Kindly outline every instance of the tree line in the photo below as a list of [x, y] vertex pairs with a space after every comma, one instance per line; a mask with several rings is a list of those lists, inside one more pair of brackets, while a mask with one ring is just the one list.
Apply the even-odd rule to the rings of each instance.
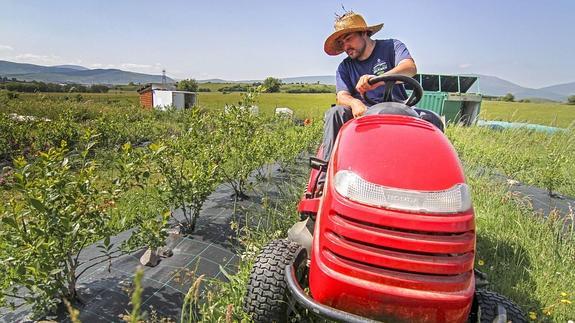
[[[285, 93], [332, 93], [336, 90], [332, 87], [334, 86], [314, 84], [313, 85], [307, 84], [284, 84], [280, 78], [268, 77], [261, 82], [255, 82], [251, 84], [245, 84], [239, 83], [219, 88], [217, 91], [226, 93], [231, 92], [246, 92], [259, 86], [263, 86], [265, 93], [277, 93], [283, 90]], [[199, 82], [192, 78], [179, 81], [176, 85], [178, 90], [194, 92], [210, 92], [210, 88], [201, 88]]]
[[64, 84], [48, 83], [37, 81], [21, 81], [13, 79], [9, 79], [6, 77], [0, 77], [0, 89], [5, 89], [9, 91], [34, 93], [35, 92], [70, 92], [93, 93], [106, 93], [110, 90], [109, 86], [96, 84], [89, 86], [78, 84]]

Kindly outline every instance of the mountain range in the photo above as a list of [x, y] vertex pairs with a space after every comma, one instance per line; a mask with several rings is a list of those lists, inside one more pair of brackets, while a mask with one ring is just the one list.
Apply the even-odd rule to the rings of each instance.
[[568, 96], [575, 95], [575, 82], [568, 83], [544, 87], [535, 89], [521, 86], [506, 80], [493, 76], [478, 74], [479, 80], [479, 87], [480, 93], [492, 96], [503, 96], [508, 93], [512, 93], [516, 99], [532, 99], [534, 98], [551, 100], [556, 101], [566, 101]]
[[[31, 64], [18, 63], [0, 60], [0, 76], [28, 81], [38, 81], [58, 83], [103, 84], [127, 84], [131, 82], [143, 84], [148, 83], [162, 83], [162, 76], [131, 72], [117, 69], [90, 69], [82, 66], [74, 65], [43, 66]], [[502, 96], [508, 93], [512, 93], [516, 99], [541, 99], [559, 101], [566, 101], [567, 97], [575, 94], [575, 82], [555, 85], [535, 89], [521, 86], [495, 76], [472, 74], [480, 78], [477, 87], [473, 85], [472, 90], [477, 88], [481, 94], [492, 96]], [[332, 75], [292, 77], [280, 79], [285, 83], [316, 83], [334, 85], [336, 78]], [[198, 80], [201, 83], [246, 83], [261, 82], [261, 80], [248, 80], [234, 81], [219, 79]], [[167, 81], [171, 83], [176, 81], [168, 76]]]
[[[154, 75], [124, 71], [117, 69], [91, 69], [81, 66], [73, 65], [43, 66], [31, 64], [16, 63], [7, 61], [0, 60], [0, 76], [26, 81], [38, 81], [54, 83], [104, 84], [127, 84], [131, 82], [144, 84], [147, 83], [162, 83], [162, 75]], [[176, 81], [168, 77], [167, 82], [174, 82]]]

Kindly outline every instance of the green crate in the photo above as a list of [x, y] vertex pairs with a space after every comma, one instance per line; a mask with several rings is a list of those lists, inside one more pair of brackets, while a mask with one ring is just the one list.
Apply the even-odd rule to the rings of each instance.
[[447, 99], [444, 103], [444, 107], [443, 114], [445, 116], [446, 122], [452, 122], [454, 123], [459, 122], [461, 115], [462, 102], [460, 101], [451, 101]]
[[417, 105], [418, 108], [420, 108], [433, 111], [439, 115], [444, 115], [444, 103], [447, 97], [447, 93], [441, 92], [425, 92], [423, 97]]
[[[477, 120], [481, 105], [482, 97], [480, 93], [468, 93], [472, 85], [479, 79], [475, 76], [444, 75], [430, 74], [418, 74], [413, 77], [423, 86], [424, 94], [421, 100], [416, 106], [422, 109], [430, 110], [445, 118], [445, 123], [460, 123], [466, 125], [474, 124]], [[411, 94], [411, 86], [406, 83], [407, 94]], [[477, 92], [479, 91], [477, 86]]]

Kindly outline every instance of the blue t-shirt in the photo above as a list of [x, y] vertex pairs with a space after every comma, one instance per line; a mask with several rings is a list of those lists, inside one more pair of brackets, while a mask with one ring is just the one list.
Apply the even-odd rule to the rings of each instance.
[[[411, 59], [411, 55], [406, 47], [401, 41], [393, 39], [377, 40], [373, 51], [369, 57], [364, 61], [354, 60], [348, 57], [341, 62], [336, 73], [336, 93], [340, 91], [347, 91], [354, 97], [363, 101], [360, 94], [354, 89], [360, 77], [364, 75], [381, 75], [394, 67], [400, 62], [405, 59]], [[382, 101], [383, 97], [384, 86], [382, 86], [366, 93], [369, 98], [378, 103]], [[407, 99], [407, 95], [402, 84], [396, 84], [392, 93], [394, 99], [404, 100]]]

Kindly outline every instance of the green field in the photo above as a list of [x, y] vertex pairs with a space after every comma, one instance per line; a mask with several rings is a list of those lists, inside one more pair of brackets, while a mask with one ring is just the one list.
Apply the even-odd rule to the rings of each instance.
[[[323, 113], [335, 102], [335, 94], [300, 94], [278, 93], [267, 93], [262, 94], [257, 104], [263, 114], [272, 113], [276, 107], [288, 107], [293, 110], [297, 117], [304, 118], [319, 118], [323, 117]], [[198, 97], [198, 105], [211, 109], [220, 109], [227, 104], [236, 104], [240, 99], [240, 93], [235, 92], [227, 94], [215, 93], [201, 93]]]
[[[510, 297], [540, 321], [564, 322], [575, 318], [575, 254], [574, 228], [567, 226], [560, 217], [554, 216], [545, 219], [537, 215], [521, 197], [509, 192], [505, 182], [495, 179], [493, 172], [536, 186], [571, 196], [575, 196], [575, 188], [572, 178], [575, 173], [575, 130], [552, 135], [519, 129], [499, 131], [478, 127], [463, 127], [449, 126], [446, 133], [455, 147], [466, 168], [467, 180], [472, 189], [477, 221], [477, 250], [476, 267], [487, 273], [494, 289]], [[15, 99], [0, 93], [0, 141], [0, 152], [6, 161], [24, 154], [31, 164], [48, 147], [56, 147], [66, 140], [70, 149], [81, 148], [84, 141], [84, 131], [89, 128], [93, 135], [97, 134], [96, 154], [90, 156], [106, 170], [118, 164], [119, 150], [126, 142], [136, 144], [144, 141], [161, 142], [176, 140], [190, 129], [186, 124], [195, 120], [187, 111], [150, 112], [140, 108], [137, 92], [118, 92], [103, 94], [49, 93], [21, 94]], [[230, 282], [213, 288], [212, 295], [202, 310], [204, 321], [219, 322], [233, 304], [232, 318], [239, 321], [244, 317], [241, 308], [247, 274], [258, 249], [268, 241], [285, 235], [285, 230], [297, 216], [295, 207], [306, 178], [300, 178], [291, 183], [284, 183], [294, 192], [282, 202], [283, 206], [262, 215], [262, 221], [275, 222], [273, 230], [264, 230], [258, 227], [246, 227], [241, 239], [243, 259], [238, 275], [230, 276]], [[482, 118], [568, 126], [573, 123], [575, 107], [559, 104], [514, 103], [485, 101], [482, 108]], [[263, 115], [272, 114], [275, 107], [291, 107], [298, 117], [321, 120], [323, 114], [335, 100], [334, 94], [313, 94], [263, 93], [257, 103]], [[227, 104], [237, 104], [242, 99], [240, 93], [207, 92], [198, 94], [198, 104], [207, 110], [221, 110]], [[10, 113], [47, 117], [53, 122], [16, 123], [4, 115]], [[7, 201], [13, 195], [12, 191], [0, 189], [1, 196]], [[278, 147], [286, 146], [283, 137]], [[37, 181], [44, 181], [43, 177], [38, 174]], [[106, 171], [102, 175], [102, 179], [108, 178]]]
[[[18, 99], [11, 100], [0, 106], [0, 111], [20, 112], [21, 114], [50, 116], [49, 111], [43, 111], [42, 107], [48, 108], [54, 104], [62, 104], [74, 106], [81, 108], [87, 106], [100, 108], [105, 110], [109, 108], [132, 105], [139, 106], [139, 98], [137, 92], [125, 92], [120, 91], [102, 94], [94, 93], [71, 94], [57, 93], [50, 93], [20, 94]], [[324, 113], [335, 101], [335, 95], [326, 93], [310, 94], [270, 93], [265, 93], [260, 96], [257, 104], [263, 114], [272, 114], [276, 107], [290, 107], [299, 118], [322, 118]], [[198, 94], [197, 103], [200, 107], [212, 110], [221, 110], [226, 105], [237, 104], [241, 99], [241, 92], [235, 92], [224, 94], [220, 92], [202, 92]], [[76, 99], [78, 95], [82, 98], [80, 102]]]
[[[575, 106], [558, 103], [528, 103], [493, 101], [484, 100], [482, 104], [480, 118], [484, 120], [497, 120], [515, 122], [524, 122], [561, 127], [567, 127], [574, 126], [575, 118]], [[324, 113], [335, 101], [335, 95], [330, 93], [304, 94], [295, 94], [283, 93], [265, 93], [261, 95], [257, 105], [262, 113], [267, 114], [273, 113], [275, 107], [290, 107], [299, 118], [322, 118]], [[214, 92], [198, 92], [198, 105], [210, 109], [221, 109], [227, 104], [237, 104], [241, 97], [240, 92], [233, 92], [225, 94], [216, 90], [222, 87], [232, 85], [225, 83], [203, 83], [199, 86], [209, 88]], [[116, 91], [103, 94], [83, 93], [78, 95], [82, 96], [83, 102], [94, 103], [103, 107], [111, 106], [139, 105], [138, 92]], [[18, 99], [14, 100], [10, 105], [29, 105], [33, 106], [29, 108], [22, 107], [22, 111], [31, 110], [47, 101], [66, 102], [65, 97], [70, 101], [75, 101], [78, 94], [54, 93], [38, 93], [34, 94], [20, 94]], [[298, 86], [296, 85], [285, 85], [285, 87]]]
[[558, 103], [525, 103], [513, 102], [491, 101], [483, 101], [480, 115], [481, 119], [488, 120], [498, 120], [516, 122], [525, 122], [560, 127], [571, 127], [575, 126], [575, 105], [570, 105]]

